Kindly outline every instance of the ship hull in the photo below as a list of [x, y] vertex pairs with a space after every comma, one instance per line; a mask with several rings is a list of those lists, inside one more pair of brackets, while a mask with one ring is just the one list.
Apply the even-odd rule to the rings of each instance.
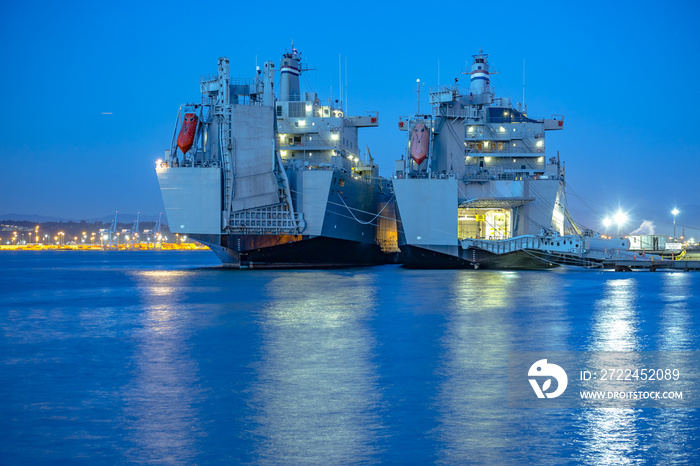
[[380, 246], [378, 238], [386, 229], [380, 225], [378, 214], [381, 210], [382, 220], [394, 215], [386, 182], [362, 180], [340, 171], [326, 170], [322, 171], [288, 171], [295, 208], [304, 213], [305, 227], [301, 234], [253, 232], [210, 234], [189, 233], [189, 237], [210, 247], [225, 266], [243, 268], [314, 268], [370, 266], [397, 262], [397, 255]]
[[[458, 223], [459, 211], [458, 201], [459, 193], [465, 193], [473, 199], [484, 198], [487, 191], [497, 195], [493, 201], [494, 205], [500, 203], [507, 206], [509, 202], [520, 202], [512, 196], [505, 196], [519, 188], [524, 191], [525, 187], [513, 182], [489, 182], [479, 187], [480, 191], [473, 192], [456, 179], [445, 178], [441, 179], [394, 179], [393, 184], [396, 195], [397, 215], [399, 222], [398, 242], [401, 253], [401, 263], [408, 268], [439, 269], [445, 268], [527, 270], [545, 269], [557, 266], [547, 257], [527, 251], [515, 251], [503, 254], [494, 254], [483, 249], [462, 247], [458, 233], [461, 227]], [[551, 214], [546, 213], [553, 211], [560, 185], [558, 180], [543, 180], [536, 183], [528, 183], [527, 190], [537, 194], [537, 200], [528, 200], [523, 209], [519, 206], [509, 209], [509, 214], [513, 217], [509, 231], [521, 231], [530, 232], [537, 225], [551, 224]]]
[[378, 245], [368, 243], [321, 236], [315, 237], [284, 235], [222, 235], [218, 240], [210, 235], [191, 235], [193, 239], [209, 246], [225, 266], [239, 268], [274, 269], [297, 268], [324, 268], [380, 265], [393, 262], [395, 257], [383, 252]]

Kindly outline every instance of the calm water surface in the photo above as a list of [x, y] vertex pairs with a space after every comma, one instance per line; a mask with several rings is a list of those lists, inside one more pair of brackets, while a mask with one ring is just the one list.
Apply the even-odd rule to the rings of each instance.
[[516, 409], [507, 407], [507, 359], [509, 351], [700, 351], [700, 273], [624, 273], [566, 270], [539, 272], [473, 271], [414, 271], [395, 266], [317, 271], [225, 271], [209, 252], [89, 252], [3, 252], [0, 256], [0, 463], [281, 463], [553, 463], [618, 464], [648, 462], [700, 463], [700, 422], [698, 410], [648, 409]]

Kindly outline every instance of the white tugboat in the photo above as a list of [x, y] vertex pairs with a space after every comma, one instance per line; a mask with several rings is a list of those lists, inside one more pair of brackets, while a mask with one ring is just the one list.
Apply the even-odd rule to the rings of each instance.
[[267, 61], [251, 80], [229, 79], [229, 59], [220, 57], [217, 75], [200, 79], [201, 103], [183, 105], [180, 110], [170, 150], [166, 152], [165, 160], [158, 161], [156, 169], [171, 232], [184, 234], [211, 247], [224, 264], [236, 267], [318, 267], [380, 264], [391, 260], [396, 249], [396, 231], [389, 181], [378, 177], [378, 168], [371, 158], [361, 160], [357, 129], [378, 126], [378, 114], [345, 117], [341, 102], [322, 103], [314, 92], [300, 92], [301, 54], [292, 46], [292, 51], [283, 55], [280, 70], [281, 82], [278, 100], [274, 88], [275, 64]]

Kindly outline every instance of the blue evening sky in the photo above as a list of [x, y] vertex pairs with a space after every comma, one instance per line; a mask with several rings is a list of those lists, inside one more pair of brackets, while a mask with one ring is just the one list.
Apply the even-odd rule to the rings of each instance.
[[[360, 136], [388, 177], [405, 146], [405, 134], [397, 129], [397, 117], [416, 112], [415, 78], [431, 86], [437, 85], [439, 64], [441, 84], [453, 82], [480, 47], [490, 55], [497, 95], [522, 101], [523, 61], [525, 65], [525, 99], [531, 117], [565, 114], [565, 131], [548, 133], [547, 153], [565, 160], [571, 214], [587, 227], [600, 228], [600, 218], [622, 207], [632, 217], [625, 230], [630, 231], [646, 220], [654, 221], [657, 233], [672, 233], [670, 209], [679, 206], [678, 228], [700, 237], [700, 148], [694, 115], [700, 103], [700, 2], [642, 2], [294, 2], [37, 2], [5, 2], [0, 17], [0, 63], [1, 131], [0, 214], [12, 212], [74, 218], [102, 217], [118, 211], [153, 215], [163, 210], [153, 164], [170, 144], [179, 104], [199, 100], [199, 76], [215, 72], [218, 56], [230, 57], [232, 77], [252, 77], [256, 61], [278, 60], [293, 39], [310, 70], [302, 82], [327, 102], [331, 89], [338, 96], [338, 62], [347, 63], [348, 108], [351, 114], [379, 111], [380, 127], [362, 130]], [[421, 109], [427, 111], [427, 93], [421, 94]]]

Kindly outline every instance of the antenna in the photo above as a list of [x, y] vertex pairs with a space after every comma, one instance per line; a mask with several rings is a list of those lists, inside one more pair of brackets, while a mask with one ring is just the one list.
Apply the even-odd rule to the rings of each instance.
[[344, 109], [345, 107], [344, 113], [349, 113], [347, 99], [348, 101], [348, 91], [347, 80], [348, 82], [347, 75], [347, 58], [346, 56], [345, 63], [345, 104]]
[[523, 97], [522, 101], [523, 107], [523, 112], [526, 112], [525, 101], [525, 59], [523, 59]]
[[419, 115], [420, 113], [420, 80], [419, 77], [416, 81], [416, 85], [417, 101], [417, 110], [416, 114]]
[[437, 72], [437, 83], [438, 89], [439, 91], [440, 81], [440, 59], [438, 59], [437, 63], [438, 67]]
[[343, 103], [343, 97], [342, 76], [341, 55], [340, 53], [339, 56], [339, 97], [340, 107], [342, 111]]

